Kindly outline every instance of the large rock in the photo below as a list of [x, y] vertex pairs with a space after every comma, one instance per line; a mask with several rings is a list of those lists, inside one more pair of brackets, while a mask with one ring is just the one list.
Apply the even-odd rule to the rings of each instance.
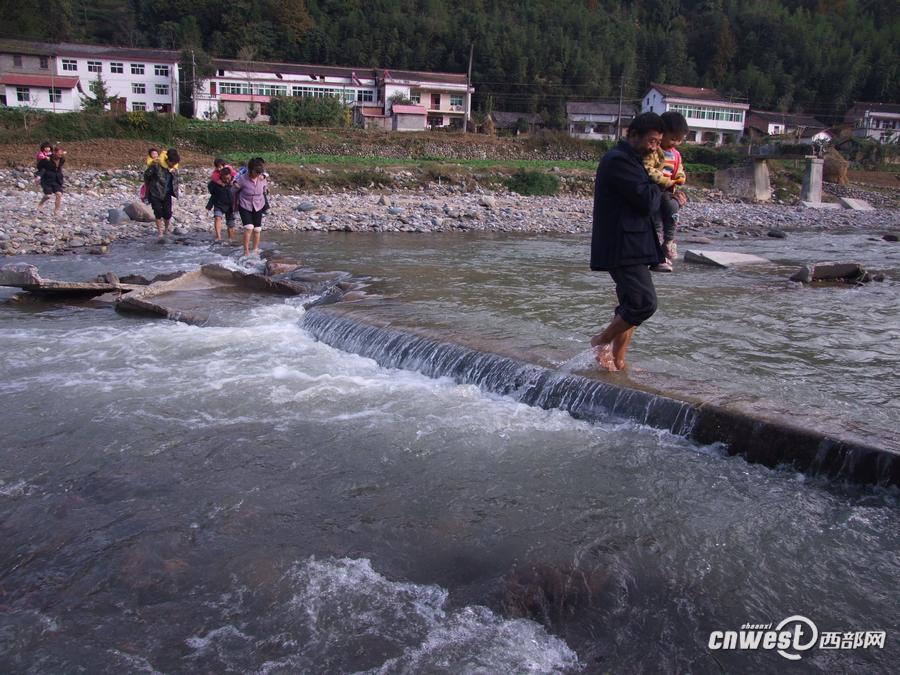
[[770, 261], [759, 256], [748, 254], [718, 251], [706, 251], [689, 249], [685, 251], [683, 258], [684, 262], [689, 262], [725, 268], [735, 265], [739, 265], [769, 263]]
[[862, 211], [874, 211], [875, 209], [866, 201], [862, 199], [846, 197], [839, 197], [839, 201], [841, 205], [848, 209]]
[[802, 283], [829, 282], [837, 282], [844, 283], [848, 282], [869, 281], [875, 277], [868, 275], [864, 267], [858, 263], [837, 263], [832, 262], [806, 265], [789, 278], [793, 281]]
[[14, 263], [0, 267], [0, 286], [13, 286], [40, 295], [59, 297], [64, 296], [82, 297], [87, 296], [94, 296], [123, 289], [115, 275], [101, 277], [93, 282], [81, 282], [59, 281], [42, 278], [35, 266], [21, 263]]
[[836, 183], [843, 185], [849, 184], [848, 173], [849, 163], [835, 148], [829, 148], [824, 157], [823, 174], [823, 180], [827, 182]]
[[139, 222], [154, 222], [155, 218], [151, 209], [146, 205], [141, 202], [133, 202], [124, 206], [123, 210], [131, 220]]
[[128, 217], [125, 211], [121, 209], [115, 208], [111, 208], [113, 209], [108, 209], [107, 220], [109, 224], [117, 225], [123, 222]]

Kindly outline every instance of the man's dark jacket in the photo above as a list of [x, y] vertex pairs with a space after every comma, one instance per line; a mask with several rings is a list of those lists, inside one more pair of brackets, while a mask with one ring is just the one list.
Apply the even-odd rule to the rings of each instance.
[[657, 185], [653, 183], [644, 167], [640, 155], [623, 139], [603, 157], [598, 167], [595, 186], [590, 269], [603, 270], [632, 265], [648, 265], [663, 262], [665, 258], [654, 229], [652, 214], [659, 210], [661, 193]]

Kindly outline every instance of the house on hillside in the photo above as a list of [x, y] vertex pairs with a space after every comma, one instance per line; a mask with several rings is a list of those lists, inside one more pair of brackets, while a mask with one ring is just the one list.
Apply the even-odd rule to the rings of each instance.
[[753, 141], [774, 136], [780, 137], [799, 143], [812, 143], [832, 140], [832, 134], [826, 129], [826, 125], [813, 117], [800, 114], [784, 113], [773, 111], [749, 110], [745, 124], [745, 133]]
[[[424, 130], [426, 126], [463, 128], [471, 110], [471, 96], [474, 91], [464, 74], [441, 73], [267, 62], [245, 62], [233, 60], [219, 59], [213, 61], [215, 74], [201, 81], [194, 97], [195, 107], [194, 116], [201, 119], [215, 118], [221, 109], [227, 119], [247, 119], [252, 104], [258, 113], [254, 121], [269, 122], [268, 107], [273, 96], [325, 97], [336, 96], [353, 109], [353, 119], [357, 126], [390, 130]], [[411, 101], [413, 105], [401, 104], [405, 108], [417, 108], [414, 112], [409, 110], [395, 111], [391, 98]], [[420, 125], [421, 110], [425, 113]]]
[[719, 145], [737, 142], [743, 134], [746, 115], [749, 108], [748, 104], [727, 99], [714, 89], [652, 83], [642, 100], [642, 112], [655, 112], [659, 114], [672, 110], [679, 112], [685, 117], [691, 130], [685, 141], [695, 143], [711, 143]]
[[624, 134], [635, 114], [635, 109], [631, 104], [608, 103], [592, 101], [583, 101], [579, 102], [566, 102], [567, 127], [569, 135], [578, 138], [590, 140], [614, 140], [618, 137], [619, 133]]
[[495, 111], [489, 114], [495, 130], [498, 135], [518, 135], [523, 132], [532, 133], [536, 130], [544, 127], [544, 121], [541, 115], [537, 113], [528, 113], [506, 112]]
[[179, 91], [178, 52], [169, 50], [124, 48], [70, 43], [48, 43], [7, 39], [0, 39], [0, 104], [12, 107], [26, 107], [53, 112], [71, 112], [80, 110], [84, 101], [93, 97], [89, 86], [99, 75], [105, 84], [109, 96], [115, 97], [112, 108], [118, 111], [152, 111], [168, 113], [177, 113]]
[[871, 138], [883, 143], [900, 143], [900, 104], [890, 103], [856, 102], [852, 108], [846, 112], [844, 121], [853, 125], [853, 136], [859, 138]]

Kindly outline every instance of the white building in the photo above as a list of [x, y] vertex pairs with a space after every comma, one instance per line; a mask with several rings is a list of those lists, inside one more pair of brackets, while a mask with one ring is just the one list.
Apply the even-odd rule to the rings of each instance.
[[747, 136], [754, 140], [776, 137], [797, 143], [808, 144], [832, 140], [832, 134], [826, 129], [825, 124], [811, 116], [795, 113], [785, 113], [773, 111], [750, 110], [747, 116], [745, 130]]
[[[269, 122], [268, 105], [274, 96], [337, 96], [357, 111], [354, 117], [358, 124], [388, 129], [399, 126], [393, 120], [392, 96], [409, 101], [426, 112], [421, 127], [463, 126], [471, 110], [471, 96], [474, 90], [469, 86], [465, 75], [455, 74], [264, 62], [249, 62], [223, 59], [214, 61], [215, 75], [201, 81], [194, 97], [194, 116], [201, 119], [247, 120], [251, 105], [258, 114], [253, 121]], [[400, 129], [410, 130], [410, 120], [403, 119], [399, 125]]]
[[642, 99], [642, 112], [653, 112], [661, 114], [670, 110], [680, 112], [686, 119], [691, 131], [686, 138], [686, 142], [723, 144], [737, 142], [743, 133], [746, 114], [749, 109], [749, 104], [730, 101], [713, 89], [659, 84], [651, 83], [651, 87]]
[[118, 111], [152, 111], [170, 113], [177, 112], [179, 91], [178, 52], [168, 50], [136, 49], [66, 43], [43, 43], [0, 39], [0, 104], [12, 107], [28, 107], [55, 112], [71, 112], [80, 110], [84, 101], [93, 96], [89, 86], [99, 75], [105, 83], [108, 95], [116, 98], [111, 107]]
[[845, 122], [853, 123], [853, 136], [860, 138], [870, 138], [885, 143], [900, 143], [900, 104], [864, 102], [856, 102], [852, 108], [845, 114]]
[[[629, 104], [610, 103], [586, 101], [582, 102], [566, 102], [567, 127], [569, 135], [578, 138], [589, 140], [616, 140], [619, 135], [624, 133], [634, 116], [634, 107]], [[621, 121], [618, 119], [621, 113]]]

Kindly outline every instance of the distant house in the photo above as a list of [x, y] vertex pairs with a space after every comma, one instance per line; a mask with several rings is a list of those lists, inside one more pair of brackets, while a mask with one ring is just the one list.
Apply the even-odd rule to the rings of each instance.
[[808, 143], [831, 140], [832, 134], [826, 129], [826, 125], [813, 117], [800, 114], [784, 113], [773, 111], [750, 110], [745, 125], [746, 134], [753, 140], [774, 136], [786, 137], [800, 143]]
[[853, 124], [853, 136], [859, 138], [870, 138], [885, 143], [900, 143], [900, 104], [857, 102], [845, 115], [845, 122]]
[[683, 114], [691, 130], [685, 141], [697, 143], [712, 143], [719, 145], [737, 142], [743, 133], [748, 104], [732, 101], [724, 97], [716, 89], [669, 85], [652, 83], [642, 102], [642, 112], [655, 112], [659, 114], [672, 110]]
[[50, 112], [70, 112], [80, 110], [86, 100], [94, 98], [89, 86], [99, 77], [105, 82], [108, 95], [112, 97], [111, 109], [118, 112], [131, 111], [151, 111], [173, 113], [178, 111], [179, 74], [178, 63], [180, 55], [177, 51], [153, 49], [138, 49], [70, 43], [48, 43], [0, 38], [0, 105], [44, 110]]
[[[410, 71], [287, 63], [217, 59], [213, 61], [214, 74], [201, 80], [194, 96], [195, 117], [205, 119], [217, 117], [221, 110], [227, 119], [247, 119], [252, 106], [258, 110], [255, 122], [269, 122], [269, 103], [273, 97], [283, 96], [320, 98], [330, 96], [338, 97], [353, 110], [353, 119], [358, 126], [396, 130], [424, 129], [428, 126], [462, 128], [471, 109], [471, 96], [474, 91], [464, 74]], [[396, 121], [392, 99], [410, 100], [417, 109], [415, 113], [402, 112], [403, 119]], [[425, 118], [418, 125], [419, 110], [425, 110]], [[417, 120], [408, 119], [413, 114]]]
[[[624, 133], [636, 113], [634, 109], [630, 104], [609, 103], [586, 101], [580, 102], [567, 102], [566, 109], [568, 133], [573, 137], [591, 140], [615, 140], [618, 135], [617, 129]], [[619, 117], [620, 113], [622, 118], [620, 124]]]
[[521, 131], [520, 124], [523, 120], [527, 132], [531, 132], [544, 127], [544, 121], [541, 115], [536, 113], [501, 112], [496, 111], [489, 114], [495, 130], [499, 134], [503, 134], [518, 135]]

